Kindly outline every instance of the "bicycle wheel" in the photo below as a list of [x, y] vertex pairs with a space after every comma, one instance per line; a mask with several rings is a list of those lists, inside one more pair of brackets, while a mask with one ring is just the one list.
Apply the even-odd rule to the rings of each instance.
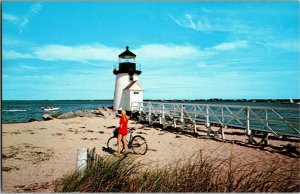
[[130, 145], [134, 153], [143, 155], [147, 153], [148, 148], [147, 144], [146, 139], [141, 136], [137, 135], [132, 138], [131, 143]]
[[[108, 139], [107, 144], [107, 148], [111, 150], [113, 153], [118, 151], [117, 139], [116, 137], [112, 137]], [[123, 143], [121, 140], [121, 148], [120, 153], [122, 153], [124, 148]]]

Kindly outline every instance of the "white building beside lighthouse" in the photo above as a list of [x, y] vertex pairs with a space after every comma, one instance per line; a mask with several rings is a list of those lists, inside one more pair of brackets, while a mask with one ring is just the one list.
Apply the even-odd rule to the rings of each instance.
[[144, 90], [142, 86], [139, 81], [139, 76], [142, 72], [139, 67], [138, 69], [136, 66], [135, 60], [136, 56], [135, 54], [130, 51], [129, 52], [129, 47], [127, 46], [125, 51], [119, 55], [119, 66], [113, 70], [113, 72], [116, 76], [115, 89], [114, 96], [113, 109], [115, 110], [119, 110], [124, 109], [127, 111], [131, 111], [131, 104], [134, 102], [143, 102], [143, 92]]

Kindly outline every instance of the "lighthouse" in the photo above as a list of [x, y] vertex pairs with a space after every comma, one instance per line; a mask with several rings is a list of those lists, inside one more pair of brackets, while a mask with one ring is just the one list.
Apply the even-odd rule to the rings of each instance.
[[144, 90], [142, 86], [139, 81], [139, 76], [142, 72], [140, 68], [137, 68], [135, 61], [136, 55], [130, 51], [128, 46], [126, 46], [126, 50], [119, 55], [119, 63], [118, 68], [114, 68], [113, 72], [116, 76], [113, 107], [114, 110], [119, 110], [123, 109], [129, 112], [131, 111], [131, 106], [133, 102], [143, 102], [143, 92]]

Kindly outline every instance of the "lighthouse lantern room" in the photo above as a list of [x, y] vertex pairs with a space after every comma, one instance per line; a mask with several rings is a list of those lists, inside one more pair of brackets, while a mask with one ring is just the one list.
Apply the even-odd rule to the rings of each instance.
[[139, 81], [139, 75], [141, 74], [141, 70], [137, 69], [135, 61], [136, 55], [130, 51], [128, 46], [127, 46], [125, 51], [120, 54], [119, 57], [119, 64], [118, 68], [114, 68], [113, 72], [116, 76], [115, 89], [114, 96], [113, 109], [115, 110], [119, 110], [123, 109], [130, 112], [131, 110], [131, 106], [133, 102], [143, 102], [143, 92], [144, 90], [142, 86]]

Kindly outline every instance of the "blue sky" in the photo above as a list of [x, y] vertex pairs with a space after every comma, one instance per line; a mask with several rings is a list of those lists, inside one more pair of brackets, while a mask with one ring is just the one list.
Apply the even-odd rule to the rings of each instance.
[[118, 63], [118, 56], [128, 46], [137, 56], [136, 62], [142, 66], [140, 81], [145, 89], [143, 98], [150, 99], [198, 99], [221, 98], [225, 99], [284, 98], [300, 98], [299, 57], [300, 52], [299, 25], [299, 2], [293, 2], [130, 2], [2, 2], [2, 96], [4, 100], [73, 99], [113, 99], [115, 79], [112, 67]]

